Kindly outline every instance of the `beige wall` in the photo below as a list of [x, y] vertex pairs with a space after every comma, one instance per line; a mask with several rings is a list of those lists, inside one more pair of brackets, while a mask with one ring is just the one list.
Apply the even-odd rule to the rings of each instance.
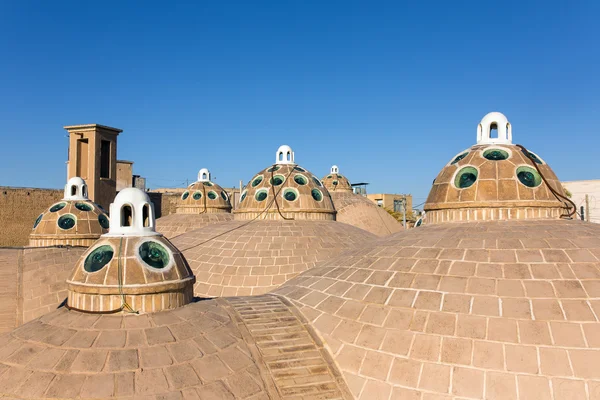
[[24, 246], [28, 244], [28, 238], [33, 228], [33, 225], [37, 217], [51, 205], [63, 198], [65, 192], [61, 189], [42, 189], [26, 188], [0, 187], [0, 228], [0, 246]]
[[129, 161], [121, 160], [117, 160], [116, 165], [116, 191], [118, 192], [126, 188], [132, 187], [133, 179], [133, 172], [132, 170], [133, 162]]
[[[571, 200], [576, 204], [578, 213], [582, 205], [586, 209], [586, 194], [588, 198], [589, 210], [588, 212], [589, 216], [589, 222], [600, 223], [600, 180], [584, 180], [580, 181], [561, 182], [562, 184], [572, 195]], [[586, 216], [586, 220], [588, 220], [588, 216]]]
[[381, 205], [384, 209], [392, 211], [394, 210], [394, 200], [400, 200], [406, 197], [407, 203], [407, 214], [412, 212], [412, 195], [396, 194], [383, 194], [367, 194], [367, 198], [372, 201], [377, 205]]

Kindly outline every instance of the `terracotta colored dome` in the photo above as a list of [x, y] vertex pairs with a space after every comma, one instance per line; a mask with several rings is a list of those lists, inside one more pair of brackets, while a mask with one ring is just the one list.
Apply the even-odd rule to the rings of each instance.
[[[288, 146], [281, 146], [277, 153], [276, 163], [255, 175], [242, 191], [238, 207], [234, 212], [234, 219], [272, 219], [281, 220], [286, 219], [335, 220], [335, 210], [328, 191], [317, 177], [294, 162], [294, 154]], [[289, 158], [283, 157], [287, 153]]]
[[331, 167], [330, 173], [321, 179], [323, 184], [331, 193], [340, 192], [353, 192], [352, 187], [348, 179], [340, 174], [338, 166], [335, 165]]
[[[478, 143], [454, 156], [436, 177], [424, 208], [427, 213], [425, 223], [457, 222], [471, 220], [490, 220], [556, 218], [565, 212], [565, 206], [552, 192], [545, 181], [550, 184], [555, 191], [564, 196], [564, 191], [560, 182], [548, 164], [539, 156], [512, 143], [512, 127], [501, 113], [489, 113], [478, 126]], [[491, 130], [498, 128], [499, 138], [491, 138]]]
[[372, 233], [378, 236], [385, 236], [402, 230], [403, 226], [385, 210], [375, 204], [364, 196], [350, 192], [338, 191], [332, 191], [330, 194], [337, 212], [336, 217], [336, 221], [352, 225]]
[[35, 247], [61, 245], [82, 246], [89, 246], [108, 230], [109, 218], [100, 207], [87, 198], [87, 186], [82, 178], [74, 177], [69, 180], [65, 187], [65, 192], [63, 200], [50, 206], [48, 210], [41, 214], [34, 223], [33, 230], [29, 238], [29, 245]]
[[191, 184], [181, 196], [181, 202], [177, 205], [176, 212], [179, 214], [195, 214], [218, 213], [227, 213], [231, 212], [231, 206], [229, 196], [225, 190], [217, 184], [211, 181], [210, 172], [206, 169], [201, 169], [198, 174], [198, 181]]

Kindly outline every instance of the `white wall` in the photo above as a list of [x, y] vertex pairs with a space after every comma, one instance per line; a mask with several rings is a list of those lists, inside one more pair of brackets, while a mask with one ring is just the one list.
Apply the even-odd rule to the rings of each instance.
[[562, 184], [572, 195], [571, 199], [577, 206], [577, 210], [579, 213], [581, 205], [582, 206], [586, 207], [585, 200], [586, 193], [588, 195], [589, 203], [589, 222], [600, 223], [600, 180], [583, 180], [581, 181], [562, 182]]

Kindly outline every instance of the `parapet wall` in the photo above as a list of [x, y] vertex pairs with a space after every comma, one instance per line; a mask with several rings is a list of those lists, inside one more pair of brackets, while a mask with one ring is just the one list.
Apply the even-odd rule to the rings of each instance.
[[28, 188], [0, 187], [0, 227], [0, 246], [24, 246], [28, 244], [28, 238], [37, 217], [48, 207], [62, 198], [64, 194], [63, 189], [48, 189]]

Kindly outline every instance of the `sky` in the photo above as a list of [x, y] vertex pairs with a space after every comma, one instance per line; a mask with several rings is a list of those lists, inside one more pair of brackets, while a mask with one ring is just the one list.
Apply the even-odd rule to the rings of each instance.
[[276, 148], [285, 143], [293, 148], [297, 163], [319, 176], [325, 176], [334, 163], [353, 182], [369, 182], [369, 193], [412, 193], [414, 206], [425, 200], [434, 177], [456, 153], [476, 143], [476, 125], [490, 110], [504, 113], [512, 124], [514, 142], [525, 145], [549, 163], [561, 180], [600, 179], [600, 169], [596, 164], [599, 146], [600, 88], [600, 2], [594, 0], [570, 1], [334, 1], [257, 1], [188, 2], [114, 1], [0, 1], [0, 186], [59, 188], [65, 184], [68, 141], [63, 125], [97, 123], [124, 129], [118, 140], [118, 158], [134, 161], [134, 173], [146, 177], [148, 188], [181, 186], [196, 179], [199, 168], [210, 168], [214, 180], [222, 186], [236, 186], [275, 161]]

